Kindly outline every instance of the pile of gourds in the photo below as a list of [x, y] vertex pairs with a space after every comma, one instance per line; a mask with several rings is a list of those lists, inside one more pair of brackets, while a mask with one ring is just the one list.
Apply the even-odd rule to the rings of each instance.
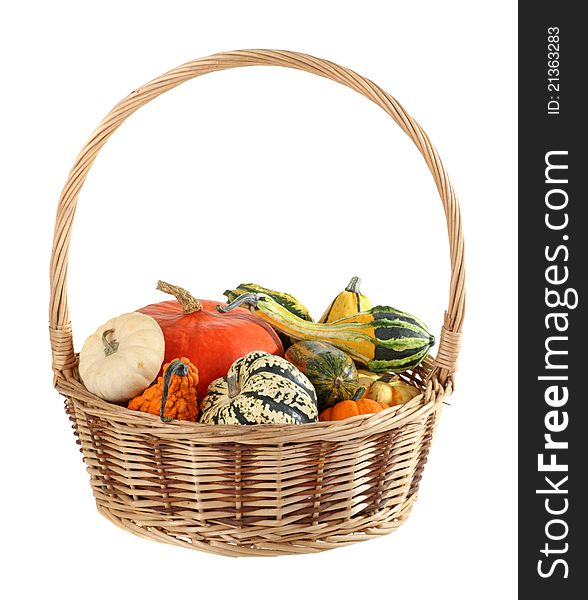
[[177, 419], [212, 424], [299, 424], [337, 420], [359, 415], [375, 413], [408, 401], [421, 393], [418, 388], [399, 378], [396, 374], [418, 366], [435, 342], [423, 322], [414, 316], [388, 306], [375, 306], [359, 291], [360, 279], [354, 276], [348, 286], [331, 302], [319, 321], [314, 322], [308, 310], [292, 295], [263, 288], [256, 284], [243, 284], [224, 293], [229, 303], [195, 299], [187, 290], [159, 281], [157, 289], [173, 295], [175, 299], [149, 305], [110, 320], [88, 337], [79, 355], [79, 374], [88, 391], [105, 400], [126, 406], [130, 409], [159, 415], [162, 421]]

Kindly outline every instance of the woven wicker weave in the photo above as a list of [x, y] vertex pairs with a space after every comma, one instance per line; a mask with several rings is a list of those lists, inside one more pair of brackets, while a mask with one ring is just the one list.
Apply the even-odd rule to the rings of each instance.
[[[356, 73], [328, 61], [295, 52], [254, 50], [223, 53], [186, 63], [138, 89], [116, 105], [97, 128], [75, 162], [62, 193], [58, 208], [51, 264], [50, 333], [56, 389], [66, 397], [66, 406], [81, 446], [99, 512], [121, 527], [146, 538], [225, 555], [270, 555], [316, 552], [390, 533], [406, 519], [414, 502], [442, 403], [452, 393], [465, 303], [463, 245], [459, 208], [452, 186], [436, 151], [423, 130], [388, 93]], [[161, 423], [157, 417], [110, 404], [90, 394], [79, 380], [68, 311], [66, 287], [69, 243], [78, 194], [98, 153], [113, 132], [136, 110], [161, 94], [194, 77], [218, 70], [257, 65], [289, 67], [320, 75], [354, 89], [384, 109], [416, 144], [434, 177], [446, 213], [450, 243], [451, 273], [449, 300], [436, 358], [431, 357], [404, 378], [418, 385], [423, 392], [407, 404], [372, 415], [351, 418], [343, 421], [287, 426], [215, 426], [181, 422]]]

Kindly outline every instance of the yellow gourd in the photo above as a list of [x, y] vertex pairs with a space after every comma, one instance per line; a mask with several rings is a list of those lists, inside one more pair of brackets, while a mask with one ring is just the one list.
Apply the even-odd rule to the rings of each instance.
[[359, 277], [354, 276], [345, 289], [336, 296], [320, 319], [320, 323], [332, 322], [341, 318], [368, 310], [372, 308], [372, 303], [368, 297], [360, 293], [359, 288], [361, 281]]
[[376, 380], [369, 388], [366, 393], [366, 397], [375, 401], [384, 403], [389, 406], [393, 406], [406, 403], [407, 402], [421, 393], [419, 389], [414, 386], [399, 380], [388, 381]]
[[359, 369], [357, 370], [359, 377], [359, 385], [366, 387], [366, 397], [372, 384], [380, 378], [382, 374], [372, 372], [365, 369]]

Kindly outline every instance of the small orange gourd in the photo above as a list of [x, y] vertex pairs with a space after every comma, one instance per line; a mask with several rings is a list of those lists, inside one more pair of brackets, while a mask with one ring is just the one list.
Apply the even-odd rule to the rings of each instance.
[[329, 421], [340, 420], [355, 416], [366, 414], [372, 414], [380, 412], [389, 407], [387, 404], [363, 397], [366, 390], [365, 386], [360, 386], [355, 393], [353, 399], [341, 401], [329, 408], [321, 412], [319, 416], [319, 421]]
[[157, 382], [147, 389], [140, 395], [132, 399], [128, 405], [129, 409], [159, 415], [162, 421], [169, 421], [173, 419], [197, 421], [199, 413], [196, 390], [199, 380], [198, 370], [187, 358], [182, 357], [164, 365], [163, 375], [158, 378]]

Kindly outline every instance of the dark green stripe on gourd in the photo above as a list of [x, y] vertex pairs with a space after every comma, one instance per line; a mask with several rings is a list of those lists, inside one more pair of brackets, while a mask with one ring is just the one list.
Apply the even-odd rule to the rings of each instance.
[[378, 342], [375, 349], [374, 359], [367, 364], [368, 368], [374, 371], [388, 370], [400, 372], [418, 366], [435, 342], [434, 336], [429, 333], [424, 323], [415, 316], [387, 306], [377, 306], [371, 310], [374, 320], [373, 325]]
[[405, 312], [400, 311], [392, 307], [386, 306], [375, 306], [370, 311], [374, 318], [374, 322], [381, 321], [397, 321], [399, 325], [406, 326], [412, 325], [416, 328], [415, 330], [425, 331], [428, 335], [428, 330], [424, 322], [413, 315]]
[[315, 393], [314, 387], [309, 380], [300, 378], [299, 369], [284, 368], [280, 366], [272, 365], [274, 366], [263, 366], [259, 368], [252, 367], [248, 372], [248, 378], [257, 377], [260, 382], [260, 386], [263, 387], [263, 381], [271, 382], [276, 381], [276, 377], [280, 380], [287, 381], [299, 387], [305, 394], [312, 395]]

